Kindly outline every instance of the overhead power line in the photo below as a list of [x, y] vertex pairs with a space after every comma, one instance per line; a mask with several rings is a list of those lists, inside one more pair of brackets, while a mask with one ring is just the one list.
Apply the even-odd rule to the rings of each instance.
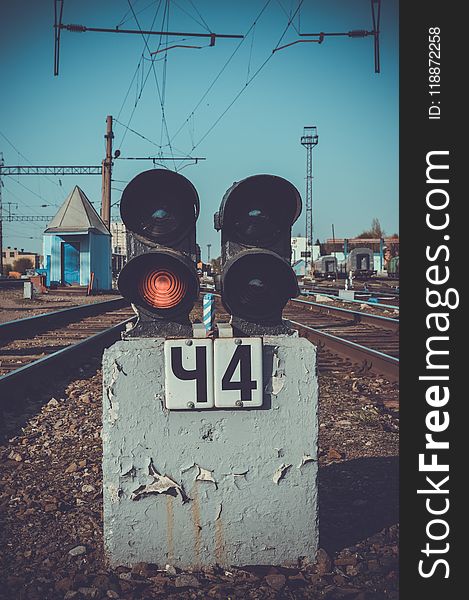
[[[93, 32], [123, 34], [152, 35], [205, 38], [210, 38], [210, 46], [214, 46], [217, 39], [238, 39], [244, 36], [237, 34], [221, 34], [210, 32], [199, 32], [162, 31], [144, 30], [139, 27], [139, 30], [114, 28], [105, 28], [89, 27], [77, 24], [62, 24], [63, 10], [63, 0], [55, 0], [55, 18], [54, 25], [55, 35], [54, 58], [54, 75], [58, 77], [59, 71], [60, 37], [62, 30], [81, 33], [88, 32]], [[129, 5], [135, 20], [138, 24], [136, 14], [132, 6], [129, 1]]]
[[236, 54], [250, 33], [255, 27], [257, 23], [272, 0], [267, 0], [258, 14], [253, 21], [243, 37], [232, 53], [225, 62], [215, 77], [187, 117], [172, 137], [171, 142], [176, 138], [181, 131], [193, 116], [225, 70]]
[[374, 57], [375, 73], [380, 73], [380, 50], [379, 46], [380, 38], [380, 24], [381, 0], [370, 0], [371, 4], [371, 9], [373, 29], [369, 30], [363, 29], [351, 30], [344, 32], [331, 32], [303, 33], [298, 33], [302, 37], [308, 37], [313, 39], [302, 39], [294, 41], [279, 47], [275, 48], [273, 52], [276, 52], [299, 43], [317, 43], [322, 44], [327, 37], [337, 37], [364, 38], [372, 35], [374, 39]]
[[282, 34], [279, 39], [275, 48], [272, 52], [246, 82], [244, 86], [240, 89], [233, 99], [203, 135], [196, 144], [192, 146], [191, 151], [198, 147], [200, 144], [211, 132], [235, 103], [244, 92], [249, 85], [259, 74], [273, 57], [275, 51], [279, 46], [300, 9], [304, 1], [305, 0], [300, 0], [298, 6], [293, 14], [289, 19], [287, 24]]

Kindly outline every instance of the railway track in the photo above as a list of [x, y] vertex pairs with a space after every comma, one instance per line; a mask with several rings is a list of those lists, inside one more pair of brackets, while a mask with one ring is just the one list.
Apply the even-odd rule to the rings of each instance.
[[19, 289], [23, 288], [25, 282], [30, 280], [28, 279], [0, 279], [0, 291], [5, 290], [15, 289]]
[[[353, 282], [353, 289], [358, 292], [366, 292], [382, 294], [386, 293], [399, 295], [399, 280], [395, 279], [385, 279], [381, 280], [371, 279], [366, 280], [354, 279]], [[302, 284], [305, 288], [325, 288], [338, 290], [339, 289], [343, 289], [345, 283], [343, 279], [341, 286], [338, 287], [337, 280], [316, 280], [315, 282], [307, 281]]]
[[109, 301], [94, 303], [43, 314], [33, 317], [7, 322], [0, 325], [0, 391], [4, 394], [31, 384], [43, 376], [53, 374], [55, 369], [73, 361], [78, 357], [104, 347], [117, 340], [126, 323], [130, 322], [135, 316], [127, 301], [122, 298], [117, 298]]
[[[32, 383], [79, 356], [110, 344], [117, 340], [126, 324], [136, 318], [125, 299], [118, 299], [66, 309], [29, 318], [8, 322], [0, 325], [0, 391], [15, 390]], [[306, 337], [318, 346], [318, 369], [323, 373], [349, 372], [379, 374], [391, 381], [398, 381], [399, 355], [399, 320], [388, 318], [302, 300], [291, 300], [284, 309], [284, 318], [290, 321], [302, 336]], [[216, 307], [218, 319], [225, 322], [229, 319], [220, 302], [219, 295], [215, 294], [217, 302]], [[201, 305], [199, 300], [193, 316], [197, 318]]]
[[[399, 294], [388, 288], [389, 289], [374, 290], [354, 289], [355, 295], [355, 301], [360, 302], [365, 302], [378, 303], [392, 306], [397, 308], [399, 305]], [[311, 287], [307, 286], [300, 287], [302, 295], [309, 295], [322, 294], [338, 298], [339, 294], [339, 290], [345, 288], [340, 288], [325, 286], [315, 286]]]
[[[306, 337], [318, 346], [318, 368], [321, 373], [355, 372], [362, 374], [373, 374], [383, 376], [391, 382], [397, 382], [399, 378], [399, 323], [398, 319], [384, 317], [302, 300], [290, 300], [283, 312], [283, 317], [291, 322], [292, 326], [298, 330], [300, 335]], [[219, 295], [215, 293], [216, 301], [216, 318], [222, 321], [228, 321], [229, 317], [222, 307]]]
[[323, 372], [351, 369], [363, 373], [369, 372], [382, 375], [391, 381], [399, 381], [399, 320], [336, 307], [325, 306], [317, 303], [299, 300], [291, 300], [284, 309], [284, 318], [289, 320], [302, 336], [306, 337], [319, 346], [319, 369]]

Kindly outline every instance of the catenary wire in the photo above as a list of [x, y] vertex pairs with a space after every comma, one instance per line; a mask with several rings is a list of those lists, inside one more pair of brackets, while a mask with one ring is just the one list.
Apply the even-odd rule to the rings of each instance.
[[244, 36], [240, 41], [232, 53], [228, 58], [218, 73], [210, 84], [188, 116], [177, 130], [171, 139], [171, 143], [176, 138], [200, 106], [209, 93], [223, 73], [242, 45], [245, 41], [247, 37], [271, 2], [273, 0], [267, 0], [261, 10], [256, 17]]
[[[175, 156], [174, 155], [171, 144], [164, 108], [164, 103], [162, 98], [161, 93], [160, 87], [154, 63], [152, 61], [151, 67], [153, 72], [159, 100], [162, 112], [162, 121], [168, 141], [171, 156]], [[142, 31], [138, 20], [136, 16], [130, 0], [127, 1], [131, 9], [138, 27], [140, 31]], [[148, 41], [142, 32], [145, 45], [150, 54], [150, 50], [148, 45]], [[176, 169], [176, 164], [174, 163], [175, 171]]]
[[[241, 89], [238, 92], [233, 99], [199, 140], [196, 145], [191, 147], [191, 152], [201, 144], [202, 142], [211, 132], [240, 97], [249, 85], [265, 67], [274, 55], [273, 51], [260, 66]], [[301, 6], [304, 0], [301, 0], [296, 10], [290, 18], [280, 38], [277, 43], [275, 49], [279, 46]]]
[[[133, 84], [138, 74], [140, 67], [142, 70], [142, 84], [139, 95], [134, 103], [133, 109], [127, 124], [130, 125], [134, 113], [139, 100], [140, 100], [144, 88], [150, 72], [150, 68], [148, 71], [144, 81], [143, 82], [144, 68], [143, 69], [144, 61], [144, 53], [148, 46], [147, 40], [144, 39], [144, 47], [142, 51], [135, 71], [130, 83], [117, 117], [119, 119], [128, 97]], [[152, 31], [161, 6], [162, 0], [159, 1], [150, 29]], [[127, 130], [125, 130], [123, 136], [118, 145], [121, 149], [126, 136]], [[138, 85], [138, 78], [137, 80], [137, 87]]]
[[[18, 149], [5, 134], [1, 131], [0, 130], [0, 134], [15, 151], [20, 156], [30, 165], [34, 164], [24, 155]], [[60, 189], [60, 187], [58, 183], [46, 175], [43, 176]], [[56, 203], [55, 206], [59, 206]]]

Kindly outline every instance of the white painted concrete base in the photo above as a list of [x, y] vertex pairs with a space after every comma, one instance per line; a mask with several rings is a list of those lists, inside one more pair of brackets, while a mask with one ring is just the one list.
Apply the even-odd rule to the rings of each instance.
[[241, 410], [167, 411], [164, 407], [163, 339], [132, 339], [119, 342], [105, 351], [103, 362], [104, 389], [103, 402], [103, 443], [104, 533], [106, 554], [111, 565], [130, 565], [140, 562], [175, 565], [184, 568], [218, 564], [222, 566], [260, 564], [295, 565], [302, 556], [314, 561], [318, 543], [317, 500], [317, 405], [316, 348], [305, 339], [293, 337], [266, 337], [263, 342], [265, 400], [262, 409]]

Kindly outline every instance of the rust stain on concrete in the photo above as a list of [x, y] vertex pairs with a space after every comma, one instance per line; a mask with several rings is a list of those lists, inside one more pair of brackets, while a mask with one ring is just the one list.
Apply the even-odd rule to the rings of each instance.
[[219, 564], [226, 564], [225, 547], [223, 531], [223, 523], [221, 518], [222, 508], [221, 504], [219, 508], [218, 514], [215, 520], [215, 537], [214, 541], [215, 543], [215, 558]]
[[171, 562], [174, 558], [174, 516], [173, 497], [169, 496], [166, 496], [166, 503], [167, 525], [167, 545], [168, 561]]
[[192, 517], [194, 529], [194, 566], [198, 566], [201, 562], [201, 542], [202, 544], [201, 533], [202, 529], [200, 515], [200, 507], [199, 502], [198, 487], [196, 482], [192, 490], [192, 502], [191, 507]]

